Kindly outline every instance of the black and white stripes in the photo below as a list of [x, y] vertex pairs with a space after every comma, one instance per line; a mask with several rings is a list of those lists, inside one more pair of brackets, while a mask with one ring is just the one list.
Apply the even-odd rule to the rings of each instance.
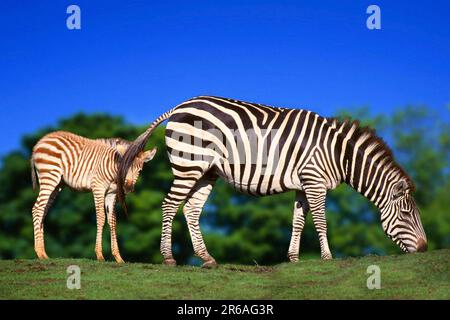
[[154, 128], [164, 120], [169, 119], [166, 129], [166, 143], [174, 177], [173, 185], [163, 203], [163, 223], [161, 249], [166, 263], [174, 264], [171, 247], [171, 231], [172, 221], [181, 203], [185, 203], [183, 211], [187, 220], [195, 251], [205, 262], [205, 266], [214, 265], [215, 261], [208, 253], [199, 228], [199, 216], [216, 179], [220, 177], [232, 185], [238, 191], [258, 196], [264, 196], [296, 189], [292, 239], [288, 254], [291, 261], [297, 261], [301, 235], [307, 211], [311, 210], [320, 241], [322, 258], [327, 259], [332, 257], [328, 244], [325, 214], [325, 199], [327, 191], [345, 181], [380, 208], [383, 228], [404, 251], [424, 250], [426, 243], [426, 237], [421, 225], [417, 209], [410, 194], [414, 188], [413, 183], [402, 169], [396, 164], [388, 147], [370, 130], [360, 127], [357, 122], [343, 122], [322, 117], [311, 111], [273, 107], [218, 97], [200, 96], [182, 103], [157, 119], [130, 147], [125, 154], [119, 172], [118, 185], [123, 181], [124, 175], [136, 155], [141, 151]]

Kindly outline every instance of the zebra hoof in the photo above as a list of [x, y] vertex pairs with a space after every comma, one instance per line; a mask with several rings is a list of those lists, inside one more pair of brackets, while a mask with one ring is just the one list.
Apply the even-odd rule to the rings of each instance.
[[218, 266], [217, 262], [213, 259], [214, 260], [205, 261], [207, 262], [203, 263], [202, 268], [209, 269], [217, 268]]
[[38, 259], [41, 260], [47, 260], [50, 258], [44, 253], [42, 254], [38, 254]]
[[176, 266], [177, 264], [176, 265], [176, 260], [172, 259], [164, 259], [163, 264], [167, 266]]
[[120, 256], [119, 258], [115, 258], [116, 262], [116, 263], [120, 264], [124, 264], [125, 262]]
[[44, 248], [37, 246], [39, 247], [35, 247], [35, 250], [34, 248], [37, 257], [38, 257], [39, 260], [44, 260], [49, 259]]
[[299, 258], [297, 257], [289, 257], [289, 259], [291, 263], [295, 263], [299, 261]]

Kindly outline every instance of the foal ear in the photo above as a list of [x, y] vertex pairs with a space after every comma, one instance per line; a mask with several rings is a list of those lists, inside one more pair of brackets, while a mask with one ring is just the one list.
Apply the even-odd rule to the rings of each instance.
[[157, 151], [157, 149], [156, 147], [143, 153], [142, 158], [144, 162], [148, 162], [153, 159]]
[[127, 149], [127, 147], [125, 145], [119, 144], [116, 146], [116, 150], [120, 153], [119, 154], [123, 156]]

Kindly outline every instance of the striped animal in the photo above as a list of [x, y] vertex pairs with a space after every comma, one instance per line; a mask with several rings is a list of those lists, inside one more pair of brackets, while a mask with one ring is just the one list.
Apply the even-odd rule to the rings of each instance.
[[222, 178], [241, 192], [257, 196], [263, 196], [295, 190], [296, 194], [294, 207], [292, 235], [288, 255], [290, 261], [298, 261], [300, 240], [307, 212], [311, 210], [315, 227], [318, 233], [322, 259], [331, 259], [332, 255], [328, 244], [325, 211], [326, 192], [345, 182], [375, 204], [380, 209], [382, 226], [386, 234], [406, 252], [425, 251], [427, 246], [425, 234], [419, 216], [419, 211], [412, 196], [414, 189], [413, 182], [395, 161], [391, 152], [384, 142], [369, 129], [360, 127], [358, 123], [322, 117], [312, 111], [272, 107], [264, 105], [211, 96], [200, 96], [184, 102], [158, 118], [128, 149], [120, 166], [118, 182], [118, 195], [121, 196], [124, 176], [133, 160], [141, 151], [153, 131], [162, 121], [169, 119], [166, 129], [166, 142], [174, 177], [173, 184], [162, 205], [163, 215], [161, 250], [166, 264], [175, 264], [171, 248], [171, 229], [173, 217], [181, 203], [185, 202], [183, 209], [188, 225], [195, 253], [203, 260], [205, 267], [217, 265], [214, 259], [208, 252], [199, 229], [199, 216], [217, 178]]
[[[105, 221], [105, 210], [111, 233], [111, 247], [113, 256], [117, 262], [122, 263], [117, 241], [116, 230], [116, 218], [114, 209], [116, 201], [116, 181], [118, 165], [122, 156], [130, 144], [130, 142], [117, 138], [92, 140], [67, 132], [52, 132], [44, 137], [34, 146], [31, 160], [33, 189], [37, 188], [37, 176], [40, 184], [39, 194], [32, 210], [35, 245], [35, 251], [39, 259], [47, 259], [44, 242], [44, 218], [57, 195], [65, 185], [76, 191], [92, 191], [95, 201], [97, 224], [97, 232], [95, 249], [97, 260], [103, 261], [102, 246], [102, 232]], [[154, 157], [156, 149], [150, 151], [142, 152], [136, 157], [127, 173], [125, 187], [126, 192], [132, 192], [144, 164]]]

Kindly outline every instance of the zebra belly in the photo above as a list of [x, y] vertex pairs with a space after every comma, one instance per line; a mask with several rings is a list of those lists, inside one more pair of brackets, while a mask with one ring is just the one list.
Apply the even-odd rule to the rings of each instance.
[[65, 184], [73, 190], [77, 191], [86, 192], [91, 190], [92, 189], [91, 182], [92, 178], [92, 174], [90, 173], [86, 173], [78, 176], [76, 175], [72, 172], [73, 173], [64, 174], [63, 176], [63, 180]]
[[[292, 190], [301, 190], [302, 188], [298, 175], [293, 175], [286, 173], [282, 176], [281, 176], [275, 172], [275, 174], [269, 174], [249, 175], [247, 179], [242, 179], [244, 174], [238, 177], [233, 177], [230, 172], [226, 172], [217, 166], [215, 169], [217, 175], [229, 184], [236, 190], [242, 193], [251, 195], [260, 196], [270, 195], [283, 193]], [[252, 168], [252, 172], [256, 172], [256, 168]], [[234, 173], [234, 170], [230, 171]]]

